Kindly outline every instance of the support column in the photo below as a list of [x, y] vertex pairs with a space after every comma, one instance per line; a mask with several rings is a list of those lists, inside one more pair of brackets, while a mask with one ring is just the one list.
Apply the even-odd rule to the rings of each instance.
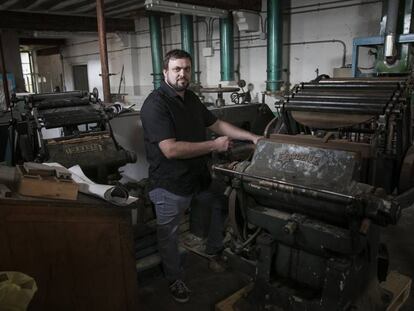
[[2, 34], [0, 30], [0, 48], [1, 60], [0, 58], [1, 64], [0, 62], [1, 68], [2, 80], [3, 86], [3, 90], [5, 98], [6, 108], [9, 108], [10, 106], [10, 97], [8, 85], [7, 76], [7, 72], [5, 62], [4, 51], [2, 41]]
[[152, 61], [153, 71], [152, 76], [153, 74], [153, 79], [154, 89], [158, 88], [163, 78], [162, 65], [162, 41], [161, 28], [160, 17], [152, 14], [149, 15], [150, 33], [151, 49]]
[[282, 18], [282, 13], [281, 0], [267, 0], [267, 32], [268, 36], [267, 49], [267, 72], [266, 91], [273, 93], [279, 90], [281, 85], [282, 59], [282, 25], [283, 27]]
[[192, 81], [196, 81], [194, 79], [194, 73], [195, 65], [194, 67], [195, 62], [194, 47], [193, 23], [193, 16], [189, 15], [185, 15], [181, 14], [180, 18], [181, 20], [181, 49], [187, 52], [191, 55], [193, 61], [192, 64], [192, 74], [191, 72]]
[[220, 81], [234, 81], [234, 54], [233, 31], [233, 17], [231, 11], [227, 18], [220, 18], [220, 62], [221, 70], [220, 72], [221, 76]]
[[103, 0], [96, 0], [97, 14], [98, 32], [99, 42], [99, 46], [101, 65], [101, 73], [103, 89], [104, 99], [104, 103], [110, 103], [111, 101], [109, 76], [108, 61], [107, 49], [106, 36], [105, 22], [104, 13], [104, 5]]

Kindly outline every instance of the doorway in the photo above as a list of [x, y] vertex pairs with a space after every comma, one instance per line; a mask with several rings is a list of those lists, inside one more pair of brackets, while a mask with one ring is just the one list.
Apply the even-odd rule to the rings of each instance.
[[73, 72], [74, 90], [87, 91], [89, 91], [88, 76], [88, 74], [87, 65], [74, 65], [73, 68]]

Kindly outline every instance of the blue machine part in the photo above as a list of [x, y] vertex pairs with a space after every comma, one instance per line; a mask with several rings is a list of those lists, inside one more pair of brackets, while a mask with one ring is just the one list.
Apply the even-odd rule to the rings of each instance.
[[[376, 46], [383, 45], [384, 41], [384, 36], [372, 36], [374, 37], [355, 38], [353, 41], [352, 64], [352, 76], [357, 78], [358, 74], [358, 65], [359, 47], [363, 47]], [[414, 42], [414, 34], [403, 34], [397, 37], [397, 43], [400, 43], [398, 44], [410, 43]]]

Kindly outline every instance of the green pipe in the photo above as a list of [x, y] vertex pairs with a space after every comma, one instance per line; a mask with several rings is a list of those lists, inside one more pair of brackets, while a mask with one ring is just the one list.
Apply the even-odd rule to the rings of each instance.
[[267, 32], [268, 36], [267, 49], [267, 73], [266, 90], [269, 92], [275, 92], [279, 90], [281, 85], [282, 59], [282, 19], [281, 0], [267, 0]]
[[150, 14], [149, 18], [151, 49], [152, 61], [153, 71], [152, 76], [153, 74], [153, 79], [154, 89], [159, 88], [162, 80], [163, 80], [162, 61], [162, 39], [161, 30], [160, 17], [155, 15]]
[[234, 55], [233, 32], [233, 17], [230, 11], [228, 18], [220, 18], [220, 58], [221, 72], [220, 70], [221, 77], [221, 81], [234, 81]]
[[193, 17], [190, 15], [184, 15], [182, 13], [180, 17], [181, 21], [181, 45], [182, 49], [190, 54], [193, 60], [192, 69], [192, 81], [194, 81], [194, 46], [193, 25]]

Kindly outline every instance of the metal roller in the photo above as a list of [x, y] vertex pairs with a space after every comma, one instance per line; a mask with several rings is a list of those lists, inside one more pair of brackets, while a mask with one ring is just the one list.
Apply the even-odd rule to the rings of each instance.
[[78, 98], [74, 97], [76, 98], [69, 98], [67, 99], [59, 98], [46, 101], [42, 101], [40, 102], [36, 105], [39, 110], [49, 109], [56, 108], [70, 107], [79, 106], [83, 106], [90, 105], [90, 101], [88, 97], [84, 98]]
[[350, 90], [346, 90], [318, 89], [300, 89], [300, 88], [294, 92], [295, 94], [312, 95], [324, 95], [331, 96], [329, 95], [336, 96], [364, 96], [366, 97], [371, 96], [375, 96], [386, 97], [390, 98], [396, 94], [400, 94], [399, 91], [391, 90], [381, 90], [379, 89], [374, 91], [370, 90], [356, 89]]
[[371, 97], [357, 96], [336, 96], [316, 95], [291, 94], [288, 98], [289, 101], [294, 100], [304, 100], [315, 101], [338, 102], [358, 102], [377, 103], [386, 104], [390, 99], [390, 98], [375, 96]]
[[326, 82], [328, 83], [303, 83], [301, 84], [301, 88], [306, 89], [310, 89], [314, 88], [319, 89], [371, 89], [369, 90], [379, 89], [383, 90], [386, 89], [390, 90], [395, 89], [400, 87], [400, 84], [396, 83], [388, 84], [377, 84], [371, 83], [373, 84], [365, 83], [351, 83], [347, 84], [339, 83], [330, 83]]
[[36, 102], [47, 100], [52, 100], [56, 99], [69, 98], [73, 97], [78, 98], [86, 97], [88, 96], [88, 92], [84, 91], [69, 91], [71, 92], [52, 93], [34, 94], [29, 96], [29, 102], [35, 103]]

